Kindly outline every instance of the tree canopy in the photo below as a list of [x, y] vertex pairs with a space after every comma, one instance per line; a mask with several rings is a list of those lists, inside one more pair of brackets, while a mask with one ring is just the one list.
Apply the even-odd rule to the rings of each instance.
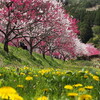
[[[87, 56], [95, 54], [99, 54], [99, 51], [91, 45], [82, 43], [78, 38], [79, 31], [77, 25], [78, 21], [70, 16], [70, 15], [65, 13], [67, 12], [65, 11], [61, 2], [57, 2], [56, 0], [2, 0], [0, 3], [2, 6], [0, 9], [0, 41], [4, 43], [4, 49], [8, 54], [9, 50], [8, 47], [9, 43], [10, 45], [15, 43], [18, 47], [18, 43], [21, 41], [22, 41], [26, 44], [31, 55], [33, 50], [36, 49], [36, 51], [42, 53], [44, 58], [45, 58], [45, 54], [52, 55], [50, 56], [55, 56], [56, 53], [57, 55], [57, 56], [65, 60], [67, 58], [71, 58], [84, 55], [88, 55]], [[94, 50], [91, 54], [90, 49], [90, 48], [94, 48]]]

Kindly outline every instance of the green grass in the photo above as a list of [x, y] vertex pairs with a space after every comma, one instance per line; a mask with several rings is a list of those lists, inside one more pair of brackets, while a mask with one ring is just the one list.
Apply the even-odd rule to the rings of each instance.
[[[16, 100], [47, 100], [47, 99], [38, 99], [39, 97], [44, 96], [48, 97], [48, 99], [49, 100], [78, 100], [78, 97], [79, 97], [84, 94], [87, 94], [92, 96], [93, 100], [99, 100], [100, 98], [100, 74], [100, 69], [98, 68], [94, 68], [94, 66], [95, 66], [99, 67], [100, 63], [99, 61], [94, 61], [74, 60], [64, 61], [57, 59], [51, 59], [51, 57], [47, 56], [46, 55], [46, 59], [43, 59], [42, 55], [37, 53], [33, 53], [32, 57], [27, 50], [22, 50], [24, 49], [9, 46], [9, 53], [7, 54], [3, 49], [3, 44], [0, 44], [0, 96], [2, 99], [2, 95], [6, 95], [2, 92], [3, 90], [6, 91], [7, 92], [9, 90], [5, 90], [3, 89], [2, 91], [2, 87], [7, 86], [12, 87], [14, 88], [23, 99], [13, 99]], [[83, 85], [82, 88], [83, 88], [86, 86], [93, 86], [93, 89], [89, 90], [87, 89], [83, 92], [78, 91], [79, 87], [75, 88], [75, 86], [73, 90], [68, 90], [63, 87], [66, 85], [70, 85], [72, 86], [79, 83]], [[67, 94], [71, 92], [79, 93], [77, 97], [73, 98], [68, 96]], [[32, 78], [32, 80], [27, 81], [26, 78], [27, 76], [31, 76]], [[23, 87], [19, 87], [16, 85], [23, 85]], [[96, 76], [97, 78], [98, 79], [94, 79], [93, 76]], [[87, 78], [84, 78], [84, 76], [87, 76]], [[8, 87], [5, 87], [5, 88], [6, 89]]]
[[[14, 67], [29, 66], [29, 67], [32, 66], [30, 67], [34, 66], [36, 68], [59, 68], [67, 70], [72, 70], [76, 71], [74, 70], [89, 69], [91, 70], [94, 69], [92, 70], [97, 69], [92, 66], [100, 66], [99, 64], [100, 62], [87, 61], [81, 60], [72, 60], [66, 61], [64, 62], [63, 60], [55, 59], [56, 58], [52, 59], [50, 58], [52, 57], [46, 56], [46, 59], [43, 59], [42, 55], [34, 52], [32, 56], [29, 53], [29, 52], [20, 48], [13, 47], [9, 46], [9, 53], [7, 54], [3, 49], [3, 44], [0, 44], [0, 67], [4, 67], [7, 66], [5, 67], [9, 66]], [[97, 70], [99, 70], [98, 68]]]
[[[33, 67], [24, 67], [18, 68], [10, 67], [2, 67], [0, 70], [0, 96], [1, 96], [7, 93], [12, 96], [10, 93], [10, 92], [11, 91], [6, 89], [7, 87], [11, 87], [15, 89], [18, 93], [20, 96], [24, 98], [24, 100], [81, 100], [77, 98], [84, 94], [89, 95], [91, 95], [93, 99], [86, 99], [89, 100], [99, 100], [100, 96], [100, 80], [97, 79], [100, 78], [100, 74], [85, 70], [80, 72], [79, 71], [73, 72], [75, 71], [71, 71], [67, 72], [67, 70], [56, 69], [50, 68], [46, 69], [37, 69]], [[78, 93], [78, 96], [72, 99], [71, 98], [73, 97], [69, 97], [68, 94], [69, 93]], [[63, 88], [67, 85], [71, 85], [73, 88], [74, 89]], [[37, 99], [42, 96], [45, 96], [49, 98], [47, 99]], [[82, 84], [82, 86], [74, 87], [75, 84]], [[77, 90], [80, 88], [84, 88], [85, 90], [86, 91], [81, 91]], [[92, 87], [94, 88], [89, 89], [85, 88], [87, 86]], [[33, 78], [28, 80], [25, 78], [31, 76], [29, 77]], [[6, 86], [5, 89], [4, 89], [2, 91], [2, 87], [4, 88], [5, 85]], [[18, 85], [22, 85], [24, 87], [19, 87]], [[21, 99], [13, 99], [16, 100], [23, 100]], [[95, 76], [98, 78], [93, 78]], [[5, 90], [5, 92], [1, 92], [4, 91]], [[3, 100], [5, 100], [4, 98]], [[7, 98], [6, 100], [8, 100]], [[83, 98], [82, 100], [84, 100]], [[88, 77], [85, 77], [86, 76]]]

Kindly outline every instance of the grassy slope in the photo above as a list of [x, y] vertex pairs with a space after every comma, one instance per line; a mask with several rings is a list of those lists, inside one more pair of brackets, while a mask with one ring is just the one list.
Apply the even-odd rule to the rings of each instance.
[[[54, 68], [58, 68], [66, 70], [80, 70], [84, 68], [87, 69], [87, 68], [91, 70], [94, 70], [95, 68], [92, 67], [96, 65], [97, 65], [98, 67], [100, 62], [84, 61], [80, 60], [80, 61], [73, 60], [67, 61], [65, 62], [61, 60], [55, 59], [52, 60], [49, 56], [46, 56], [46, 59], [43, 59], [41, 55], [36, 53], [33, 53], [33, 56], [30, 56], [28, 51], [24, 50], [20, 48], [13, 47], [9, 47], [9, 51], [10, 51], [8, 55], [5, 51], [4, 53], [3, 46], [3, 44], [0, 44], [0, 67], [8, 66], [11, 67], [9, 66], [13, 67], [12, 66], [16, 67], [25, 66], [30, 66], [36, 68], [48, 68], [50, 67]], [[95, 69], [97, 70], [99, 70], [99, 69]]]

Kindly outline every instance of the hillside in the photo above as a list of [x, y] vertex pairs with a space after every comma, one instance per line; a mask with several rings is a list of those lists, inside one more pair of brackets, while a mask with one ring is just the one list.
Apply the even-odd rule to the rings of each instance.
[[81, 4], [85, 6], [85, 7], [92, 6], [97, 5], [95, 4], [100, 4], [100, 0], [62, 0], [68, 2], [68, 4]]
[[[79, 37], [83, 43], [92, 43], [96, 48], [100, 49], [100, 33], [99, 35], [100, 31], [100, 20], [99, 22], [100, 18], [100, 0], [78, 0], [81, 2], [77, 3], [72, 3], [74, 4], [70, 3], [71, 4], [67, 5], [64, 6], [66, 10], [66, 12], [68, 12], [74, 17], [72, 18], [76, 18], [79, 22], [78, 24], [78, 28], [80, 32], [80, 33]], [[72, 0], [68, 0], [70, 1]]]
[[47, 56], [46, 55], [46, 60], [45, 58], [44, 60], [41, 54], [33, 53], [33, 55], [31, 56], [28, 51], [24, 50], [20, 48], [13, 47], [9, 47], [10, 51], [8, 55], [7, 53], [3, 51], [3, 44], [0, 44], [0, 67], [16, 67], [29, 66], [37, 68], [58, 68], [63, 69], [74, 70], [89, 69], [93, 69], [95, 67], [100, 67], [100, 61], [88, 61], [78, 60], [80, 61], [76, 60], [72, 60], [64, 62], [64, 61], [57, 59], [53, 58], [55, 59], [51, 59], [51, 57]]
[[[41, 55], [42, 54], [33, 53], [33, 55], [31, 57], [27, 51], [20, 48], [12, 47], [9, 46], [10, 50], [9, 54], [3, 51], [3, 44], [0, 44], [0, 92], [3, 96], [4, 94], [11, 90], [17, 91], [18, 94], [13, 96], [13, 98], [17, 98], [15, 97], [17, 96], [18, 99], [13, 99], [16, 100], [61, 100], [65, 100], [66, 98], [70, 98], [67, 100], [71, 100], [69, 95], [71, 91], [76, 93], [79, 96], [76, 98], [81, 98], [80, 94], [84, 94], [85, 92], [86, 96], [88, 96], [94, 100], [99, 100], [100, 86], [99, 80], [100, 74], [100, 69], [94, 67], [100, 67], [100, 61], [92, 61], [76, 60], [72, 60], [64, 62], [64, 61], [56, 59], [52, 59], [48, 56], [46, 56], [46, 59], [43, 59]], [[78, 88], [80, 89], [85, 89], [84, 91], [78, 90], [77, 91]], [[12, 95], [10, 94], [9, 94], [11, 99]], [[70, 90], [70, 88], [71, 87], [74, 89]], [[80, 87], [80, 86], [84, 88], [80, 88], [78, 87]], [[0, 99], [0, 100], [4, 100], [5, 99]], [[80, 99], [75, 99], [78, 100]]]
[[[51, 0], [1, 0], [0, 4], [2, 4], [2, 9], [0, 9], [0, 100], [100, 100], [100, 61], [99, 57], [100, 51], [96, 49], [100, 46], [99, 35], [100, 31], [99, 30], [99, 22], [98, 24], [99, 16], [99, 8], [97, 12], [87, 12], [82, 8], [77, 11], [77, 4], [75, 6], [76, 11], [73, 9], [70, 14], [73, 13], [73, 17], [72, 18], [67, 11], [67, 15], [61, 5], [55, 1]], [[86, 44], [93, 35], [96, 35], [96, 39], [95, 46], [91, 44]], [[81, 20], [78, 24], [76, 19]], [[95, 32], [92, 35], [92, 30]], [[95, 15], [92, 19], [90, 18]], [[76, 25], [79, 24], [79, 27]], [[73, 12], [77, 12], [77, 14]]]
[[88, 8], [86, 8], [86, 11], [94, 11], [99, 9], [100, 7], [100, 5], [96, 5], [96, 6]]

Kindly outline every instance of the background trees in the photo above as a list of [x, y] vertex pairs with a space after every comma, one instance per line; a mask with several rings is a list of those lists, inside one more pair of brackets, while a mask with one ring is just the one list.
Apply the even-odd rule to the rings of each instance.
[[[83, 44], [85, 43], [89, 40], [90, 36], [89, 34], [87, 38], [84, 34], [84, 37], [86, 38], [83, 39], [84, 43], [81, 42], [78, 38], [79, 30], [78, 32], [77, 20], [73, 18], [68, 14], [65, 13], [67, 12], [63, 9], [62, 4], [61, 2], [57, 2], [56, 0], [50, 0], [52, 1], [46, 0], [38, 0], [40, 1], [34, 0], [9, 0], [5, 1], [2, 1], [1, 4], [2, 6], [0, 10], [1, 14], [0, 12], [0, 37], [2, 41], [3, 39], [4, 45], [4, 49], [7, 53], [9, 52], [8, 48], [8, 44], [12, 42], [14, 45], [14, 41], [17, 45], [19, 41], [24, 41], [24, 42], [27, 46], [30, 53], [32, 55], [33, 50], [35, 50], [43, 54], [44, 59], [45, 58], [45, 54], [47, 54], [53, 57], [53, 54], [60, 54], [57, 56], [59, 56], [64, 60], [66, 60], [68, 58], [73, 58], [78, 56], [87, 55], [90, 51], [90, 49], [86, 49], [87, 45]], [[82, 25], [86, 28], [87, 26], [87, 30], [82, 29], [87, 33], [91, 33], [89, 27], [90, 29], [90, 24]], [[94, 48], [94, 55], [96, 50]]]
[[100, 27], [100, 20], [99, 22], [100, 18], [100, 8], [99, 8], [96, 13], [96, 16], [94, 22], [95, 25], [99, 25]]
[[33, 4], [32, 0], [28, 1], [29, 0], [3, 0], [0, 2], [0, 6], [1, 4], [2, 6], [0, 10], [0, 35], [2, 36], [4, 45], [4, 50], [7, 52], [9, 52], [8, 47], [8, 43], [14, 39], [18, 38], [22, 33], [23, 35], [24, 28], [26, 24], [27, 21], [29, 21], [29, 19], [34, 19], [35, 13], [34, 14]]
[[[87, 0], [83, 1], [79, 0], [80, 1], [73, 4], [70, 3], [69, 5], [65, 6], [65, 8], [67, 11], [68, 12], [74, 17], [78, 20], [79, 20], [78, 26], [79, 26], [80, 33], [79, 38], [80, 38], [82, 42], [86, 43], [90, 42], [88, 43], [92, 42], [97, 48], [100, 48], [99, 43], [99, 38], [100, 38], [97, 34], [96, 36], [93, 29], [94, 26], [95, 28], [95, 25], [100, 26], [99, 24], [100, 20], [99, 22], [100, 18], [99, 15], [100, 9], [99, 7], [100, 1], [96, 0], [92, 2], [92, 0]], [[88, 3], [91, 4], [91, 8], [89, 5], [89, 10], [85, 5], [89, 4]]]
[[85, 22], [83, 22], [82, 24], [81, 22], [80, 29], [80, 37], [83, 43], [87, 43], [89, 40], [89, 39], [93, 37], [93, 34], [91, 33], [93, 33], [91, 28], [89, 24]]

